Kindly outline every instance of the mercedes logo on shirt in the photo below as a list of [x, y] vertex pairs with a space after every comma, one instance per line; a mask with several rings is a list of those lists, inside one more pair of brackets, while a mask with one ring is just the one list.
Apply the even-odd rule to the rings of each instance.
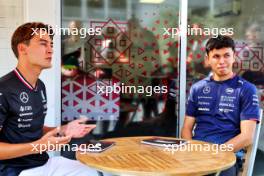
[[26, 92], [22, 92], [20, 95], [20, 99], [23, 103], [27, 103], [29, 99], [28, 94]]
[[207, 86], [203, 88], [203, 93], [206, 94], [210, 93], [210, 88], [211, 87]]

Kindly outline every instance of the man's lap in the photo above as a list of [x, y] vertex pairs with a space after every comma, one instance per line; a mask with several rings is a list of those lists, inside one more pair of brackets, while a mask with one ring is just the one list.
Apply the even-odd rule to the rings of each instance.
[[20, 173], [22, 169], [21, 168], [7, 167], [6, 167], [2, 165], [1, 167], [0, 165], [0, 176], [16, 176], [20, 174], [18, 173]]
[[19, 176], [65, 176], [63, 175], [72, 176], [77, 176], [75, 175], [82, 176], [97, 176], [98, 174], [96, 170], [94, 169], [92, 169], [76, 160], [71, 160], [60, 156], [58, 157], [54, 157], [50, 158], [46, 164], [42, 166], [30, 169], [25, 170], [21, 172]]

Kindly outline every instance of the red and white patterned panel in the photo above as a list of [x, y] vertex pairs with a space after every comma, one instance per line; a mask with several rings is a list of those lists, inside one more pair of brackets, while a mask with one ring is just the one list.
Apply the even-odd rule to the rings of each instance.
[[79, 118], [80, 115], [85, 115], [91, 119], [89, 120], [116, 120], [119, 116], [119, 102], [120, 98], [119, 94], [112, 93], [107, 96], [106, 94], [98, 94], [98, 86], [112, 86], [115, 84], [119, 85], [120, 84], [117, 80], [111, 79], [113, 80], [96, 80], [86, 75], [79, 75], [72, 79], [63, 78], [62, 83], [62, 121], [68, 121]]

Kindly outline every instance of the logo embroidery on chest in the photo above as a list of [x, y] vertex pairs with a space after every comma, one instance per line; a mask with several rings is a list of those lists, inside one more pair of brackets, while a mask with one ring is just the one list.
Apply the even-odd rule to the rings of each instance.
[[203, 93], [206, 94], [210, 93], [210, 87], [209, 86], [205, 86], [203, 89]]
[[29, 97], [27, 93], [26, 92], [22, 92], [20, 95], [20, 98], [21, 102], [26, 103], [29, 101]]
[[233, 112], [235, 111], [235, 107], [237, 102], [237, 98], [234, 93], [235, 93], [235, 89], [228, 87], [230, 88], [225, 88], [225, 89], [220, 98], [219, 107], [219, 111], [222, 112], [226, 113]]
[[234, 89], [232, 88], [228, 88], [224, 91], [228, 94], [232, 94], [234, 91]]

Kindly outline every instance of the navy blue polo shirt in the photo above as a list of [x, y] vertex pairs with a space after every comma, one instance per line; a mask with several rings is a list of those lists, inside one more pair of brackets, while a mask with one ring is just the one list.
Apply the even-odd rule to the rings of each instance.
[[232, 138], [240, 134], [240, 122], [243, 120], [254, 120], [258, 121], [260, 116], [259, 102], [257, 94], [257, 90], [255, 86], [247, 81], [238, 76], [235, 76], [230, 79], [223, 81], [214, 81], [210, 76], [196, 83], [191, 87], [190, 94], [187, 103], [186, 115], [195, 117], [196, 122], [196, 126], [194, 130], [194, 134], [193, 139], [200, 140], [213, 143], [221, 144], [226, 142]]
[[[0, 79], [0, 129], [1, 127], [0, 136], [0, 141], [3, 142], [15, 144], [18, 143], [29, 143], [37, 140], [41, 138], [43, 134], [44, 119], [47, 112], [47, 105], [46, 92], [44, 83], [40, 80], [38, 80], [35, 89], [25, 80], [20, 72], [16, 69], [1, 78]], [[48, 159], [47, 153], [43, 153], [41, 154], [34, 154], [7, 160], [0, 160], [0, 166], [4, 165], [7, 167], [11, 167], [30, 168], [42, 165], [46, 163]]]

